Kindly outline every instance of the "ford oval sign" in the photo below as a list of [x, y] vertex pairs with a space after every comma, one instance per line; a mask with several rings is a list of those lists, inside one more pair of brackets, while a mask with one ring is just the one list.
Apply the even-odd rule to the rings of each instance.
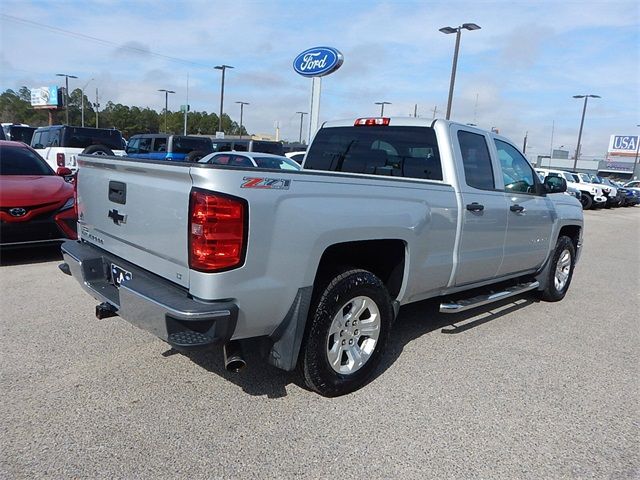
[[336, 49], [329, 47], [316, 47], [304, 51], [297, 56], [293, 63], [294, 70], [299, 74], [306, 77], [321, 77], [329, 74], [340, 68], [343, 62], [343, 55]]

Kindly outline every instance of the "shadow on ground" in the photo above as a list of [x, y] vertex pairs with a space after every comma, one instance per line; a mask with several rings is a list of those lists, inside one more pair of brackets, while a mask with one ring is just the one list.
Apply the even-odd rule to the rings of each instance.
[[0, 266], [10, 266], [30, 264], [46, 262], [58, 260], [62, 260], [62, 256], [59, 245], [53, 245], [51, 246], [46, 246], [23, 248], [1, 249], [0, 252]]
[[[408, 305], [402, 308], [392, 330], [390, 339], [380, 365], [373, 377], [372, 381], [389, 369], [400, 356], [406, 345], [425, 334], [440, 329], [442, 334], [458, 335], [527, 306], [537, 301], [536, 295], [531, 293], [511, 298], [469, 311], [455, 314], [439, 314], [440, 298], [423, 301]], [[292, 383], [307, 389], [298, 371], [286, 372], [271, 366], [259, 355], [260, 343], [252, 340], [243, 345], [247, 367], [240, 373], [230, 373], [225, 370], [221, 349], [211, 352], [193, 352], [186, 354], [191, 361], [211, 372], [241, 387], [245, 393], [255, 396], [266, 396], [270, 398], [280, 398], [287, 395], [286, 386]]]

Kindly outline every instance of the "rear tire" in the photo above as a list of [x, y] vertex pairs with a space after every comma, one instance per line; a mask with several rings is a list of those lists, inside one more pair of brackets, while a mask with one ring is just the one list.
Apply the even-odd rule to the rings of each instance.
[[82, 154], [93, 155], [105, 155], [114, 156], [113, 151], [107, 147], [103, 145], [92, 145], [85, 148], [82, 152]]
[[190, 162], [197, 162], [205, 156], [207, 155], [207, 153], [203, 151], [196, 150], [188, 153], [185, 159], [185, 161]]
[[540, 295], [543, 300], [554, 302], [562, 300], [566, 294], [570, 285], [572, 279], [575, 263], [575, 248], [571, 239], [566, 236], [560, 236], [556, 244], [556, 248], [553, 254], [549, 270], [545, 289], [540, 291]]
[[367, 270], [353, 269], [335, 276], [327, 283], [322, 284], [310, 311], [301, 357], [301, 365], [305, 383], [309, 388], [326, 397], [335, 397], [355, 391], [367, 383], [381, 360], [388, 339], [393, 318], [393, 310], [391, 300], [384, 284], [377, 276]]

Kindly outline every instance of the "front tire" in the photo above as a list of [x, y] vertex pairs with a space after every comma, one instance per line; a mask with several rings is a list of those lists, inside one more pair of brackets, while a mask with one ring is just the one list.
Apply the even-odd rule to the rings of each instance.
[[580, 200], [583, 207], [583, 210], [587, 210], [591, 209], [593, 205], [593, 201], [592, 197], [588, 194], [587, 193], [583, 193]]
[[365, 270], [355, 269], [337, 275], [320, 291], [311, 309], [301, 357], [301, 365], [306, 385], [311, 389], [326, 397], [335, 397], [355, 391], [367, 383], [382, 358], [383, 351], [388, 339], [393, 317], [393, 310], [390, 297], [384, 284], [376, 275]]
[[540, 292], [540, 295], [543, 300], [554, 302], [562, 300], [566, 295], [572, 279], [575, 263], [575, 248], [571, 239], [565, 235], [558, 238], [555, 250], [552, 257], [545, 289]]

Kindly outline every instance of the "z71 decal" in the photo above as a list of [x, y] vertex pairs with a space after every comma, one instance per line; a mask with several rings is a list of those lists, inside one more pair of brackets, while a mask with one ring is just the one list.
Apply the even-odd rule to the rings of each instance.
[[291, 180], [285, 179], [265, 178], [247, 177], [243, 177], [243, 183], [240, 188], [270, 189], [283, 189], [288, 190], [291, 182]]

